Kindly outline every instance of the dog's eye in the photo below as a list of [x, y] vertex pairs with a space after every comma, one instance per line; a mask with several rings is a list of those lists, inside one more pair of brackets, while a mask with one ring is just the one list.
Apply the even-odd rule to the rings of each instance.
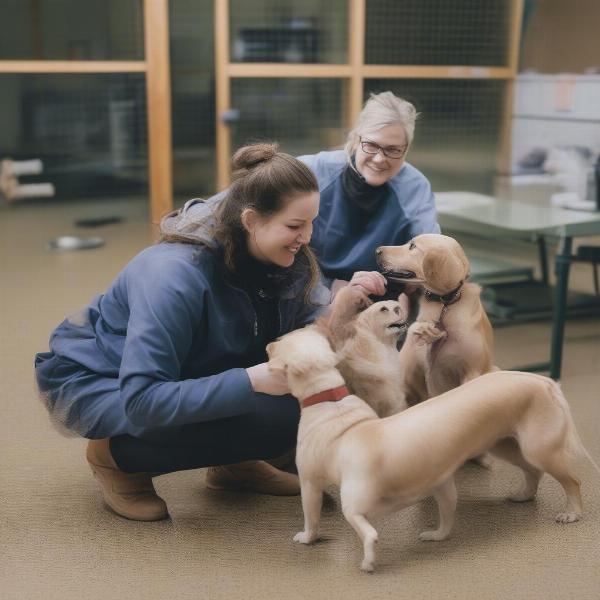
[[385, 306], [384, 306], [380, 308], [380, 311], [383, 312], [388, 312], [389, 309]]

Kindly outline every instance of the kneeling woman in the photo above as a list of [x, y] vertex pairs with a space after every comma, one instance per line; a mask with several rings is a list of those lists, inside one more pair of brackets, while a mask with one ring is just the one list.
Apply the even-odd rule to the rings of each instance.
[[278, 470], [265, 460], [283, 455], [295, 446], [299, 413], [298, 402], [288, 393], [287, 382], [267, 371], [265, 346], [279, 336], [312, 321], [329, 302], [329, 292], [319, 284], [318, 268], [308, 245], [319, 206], [318, 182], [307, 166], [268, 143], [241, 148], [233, 157], [234, 181], [220, 209], [211, 237], [200, 240], [190, 232], [169, 233], [161, 242], [144, 250], [125, 267], [107, 291], [76, 316], [67, 318], [51, 335], [49, 352], [37, 354], [35, 363], [38, 386], [54, 422], [88, 439], [87, 459], [108, 504], [118, 515], [137, 520], [156, 520], [168, 517], [167, 507], [152, 485], [152, 475], [208, 466], [207, 486], [220, 489], [243, 489], [268, 494], [297, 494], [299, 490], [297, 476]]

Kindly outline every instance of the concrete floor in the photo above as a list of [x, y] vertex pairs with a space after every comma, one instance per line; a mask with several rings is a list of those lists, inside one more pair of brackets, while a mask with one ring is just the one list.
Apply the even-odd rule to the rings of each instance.
[[[490, 472], [470, 465], [458, 471], [459, 506], [453, 537], [441, 543], [420, 543], [417, 533], [436, 522], [435, 506], [430, 499], [376, 524], [380, 533], [378, 571], [370, 576], [359, 572], [360, 544], [336, 507], [323, 515], [323, 541], [310, 548], [293, 544], [291, 538], [302, 525], [300, 498], [277, 498], [207, 491], [201, 470], [171, 474], [156, 479], [157, 490], [166, 500], [172, 517], [169, 521], [146, 524], [123, 520], [106, 510], [84, 459], [85, 440], [62, 437], [52, 429], [34, 391], [32, 369], [34, 352], [46, 349], [49, 332], [67, 314], [79, 308], [105, 289], [119, 269], [136, 253], [155, 239], [143, 202], [90, 202], [0, 206], [0, 257], [2, 289], [0, 296], [0, 399], [3, 417], [0, 421], [0, 590], [3, 599], [210, 598], [304, 598], [364, 598], [557, 599], [597, 600], [600, 596], [600, 477], [584, 459], [576, 462], [584, 483], [585, 519], [572, 525], [558, 525], [552, 520], [564, 502], [557, 482], [545, 477], [535, 502], [517, 505], [503, 500], [519, 483], [519, 472], [498, 462]], [[600, 462], [600, 319], [573, 320], [567, 324], [562, 384], [581, 436], [590, 453]], [[499, 328], [496, 332], [496, 363], [502, 367], [543, 360], [548, 356], [550, 329], [545, 322]], [[104, 236], [107, 246], [94, 250], [53, 254], [45, 250], [45, 241], [54, 236], [71, 233]], [[535, 262], [535, 250], [522, 245], [502, 247], [466, 239], [467, 248], [528, 264]], [[71, 223], [79, 217], [122, 215], [124, 222], [94, 230], [75, 229]], [[592, 284], [590, 265], [575, 265], [571, 285], [590, 292]]]

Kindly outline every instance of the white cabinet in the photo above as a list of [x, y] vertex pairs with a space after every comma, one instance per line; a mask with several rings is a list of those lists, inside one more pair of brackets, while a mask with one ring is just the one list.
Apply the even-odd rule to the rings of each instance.
[[559, 146], [575, 146], [586, 147], [596, 154], [600, 151], [600, 75], [566, 74], [549, 75], [524, 73], [519, 75], [515, 82], [515, 93], [512, 123], [512, 144], [511, 163], [513, 172], [518, 171], [518, 161], [534, 148], [549, 148]]

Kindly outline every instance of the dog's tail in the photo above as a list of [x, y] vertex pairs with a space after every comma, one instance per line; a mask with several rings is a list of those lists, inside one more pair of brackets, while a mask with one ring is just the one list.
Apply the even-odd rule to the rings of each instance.
[[566, 449], [568, 454], [571, 458], [584, 457], [588, 459], [598, 473], [600, 475], [600, 467], [593, 458], [584, 446], [578, 433], [574, 422], [568, 402], [563, 393], [558, 382], [550, 381], [553, 399], [560, 407], [563, 411], [567, 424]]

